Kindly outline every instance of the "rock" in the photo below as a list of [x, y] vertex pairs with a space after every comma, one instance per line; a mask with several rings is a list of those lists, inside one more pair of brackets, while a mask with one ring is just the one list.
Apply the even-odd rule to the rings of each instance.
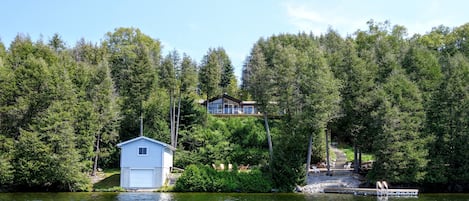
[[303, 192], [303, 187], [302, 187], [298, 185], [296, 185], [295, 192]]
[[339, 176], [314, 176], [314, 175], [308, 177], [308, 185], [302, 187], [302, 192], [305, 193], [323, 193], [325, 188], [332, 188], [336, 187], [347, 188], [358, 188], [361, 182], [359, 178], [353, 175]]

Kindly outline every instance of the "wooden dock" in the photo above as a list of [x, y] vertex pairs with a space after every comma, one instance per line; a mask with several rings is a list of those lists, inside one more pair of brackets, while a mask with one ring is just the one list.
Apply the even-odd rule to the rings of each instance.
[[373, 188], [325, 188], [323, 193], [333, 193], [346, 194], [363, 195], [386, 196], [418, 196], [418, 189], [390, 189], [377, 191], [377, 189]]

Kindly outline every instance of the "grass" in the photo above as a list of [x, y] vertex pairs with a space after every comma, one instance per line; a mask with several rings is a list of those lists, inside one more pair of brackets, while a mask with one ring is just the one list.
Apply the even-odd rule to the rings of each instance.
[[95, 191], [106, 192], [124, 191], [123, 190], [120, 186], [120, 170], [118, 169], [110, 169], [108, 170], [104, 170], [104, 179], [98, 182], [93, 185], [93, 190]]
[[[347, 161], [353, 161], [354, 159], [354, 151], [352, 147], [340, 147], [339, 149], [343, 151], [345, 154], [347, 158]], [[362, 153], [362, 161], [364, 162], [372, 160], [374, 160], [374, 156], [371, 154], [366, 153]]]

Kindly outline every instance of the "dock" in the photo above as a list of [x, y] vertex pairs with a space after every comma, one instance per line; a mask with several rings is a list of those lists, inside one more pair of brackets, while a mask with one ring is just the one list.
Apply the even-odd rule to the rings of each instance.
[[395, 189], [379, 190], [379, 191], [375, 188], [325, 188], [323, 193], [333, 193], [346, 194], [363, 195], [386, 196], [402, 196], [406, 197], [407, 196], [411, 197], [414, 196], [418, 196], [418, 189]]

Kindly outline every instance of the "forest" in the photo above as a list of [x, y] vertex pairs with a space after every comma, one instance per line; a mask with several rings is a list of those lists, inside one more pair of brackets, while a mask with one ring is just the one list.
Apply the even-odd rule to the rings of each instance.
[[[105, 34], [100, 44], [80, 39], [73, 47], [67, 46], [58, 33], [45, 40], [32, 41], [28, 35], [18, 34], [8, 47], [0, 43], [0, 191], [91, 191], [90, 175], [95, 175], [98, 168], [119, 168], [119, 151], [115, 144], [139, 136], [140, 118], [143, 118], [144, 135], [167, 143], [177, 148], [174, 165], [181, 168], [216, 163], [253, 164], [270, 177], [273, 187], [285, 191], [305, 182], [305, 164], [325, 160], [325, 130], [330, 130], [335, 139], [375, 156], [374, 168], [366, 175], [372, 181], [384, 179], [395, 184], [463, 188], [469, 188], [469, 42], [469, 24], [452, 28], [441, 25], [423, 34], [409, 35], [403, 26], [369, 20], [367, 29], [343, 37], [332, 28], [320, 36], [310, 33], [280, 34], [260, 39], [254, 44], [244, 63], [241, 82], [237, 79], [229, 56], [222, 47], [210, 48], [199, 63], [188, 55], [173, 51], [164, 56], [161, 41], [145, 34], [136, 28], [118, 28]], [[246, 100], [255, 100], [263, 117], [220, 118], [211, 116], [198, 102], [224, 93]]]

